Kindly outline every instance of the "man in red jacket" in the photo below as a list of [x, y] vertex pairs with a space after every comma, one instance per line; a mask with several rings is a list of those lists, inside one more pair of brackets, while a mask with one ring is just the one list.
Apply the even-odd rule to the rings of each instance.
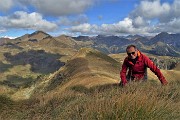
[[[168, 83], [158, 67], [145, 55], [140, 52], [136, 47], [135, 45], [129, 45], [126, 49], [127, 55], [128, 55], [124, 60], [122, 67], [122, 69], [120, 73], [121, 80], [120, 84], [124, 86], [125, 86], [126, 83], [130, 81], [138, 81], [147, 79], [147, 67], [150, 68], [151, 71], [154, 72], [159, 79], [162, 84], [165, 85]], [[128, 70], [128, 74], [126, 75], [127, 70]]]

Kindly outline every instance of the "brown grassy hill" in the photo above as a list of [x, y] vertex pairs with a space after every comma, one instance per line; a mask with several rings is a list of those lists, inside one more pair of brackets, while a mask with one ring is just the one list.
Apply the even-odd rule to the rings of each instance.
[[62, 66], [64, 65], [64, 62], [62, 62], [58, 59], [60, 59], [62, 55], [58, 54], [54, 54], [43, 50], [37, 50], [17, 51], [12, 51], [15, 49], [7, 49], [0, 47], [0, 51], [1, 49], [2, 51], [0, 54], [0, 77], [1, 75], [0, 82], [0, 87], [3, 88], [1, 91], [2, 94], [8, 94], [6, 95], [12, 96], [17, 92], [21, 91], [25, 91], [26, 87], [28, 90], [30, 86], [34, 84], [39, 76], [43, 75], [47, 75], [56, 71]]
[[48, 37], [46, 36], [50, 36], [50, 35], [42, 31], [36, 31], [31, 34], [26, 34], [22, 36], [18, 37], [16, 39], [15, 38], [13, 43], [18, 44], [23, 44], [25, 42], [26, 43], [28, 41], [32, 42], [36, 42], [43, 39], [44, 38]]
[[[31, 34], [28, 34], [20, 37], [16, 39], [15, 40], [16, 44], [21, 45], [19, 46], [25, 47], [30, 46], [31, 48], [36, 47], [42, 47], [46, 46], [51, 47], [64, 47], [62, 46], [66, 47], [63, 43], [59, 43], [55, 38], [46, 33], [42, 31], [37, 31]], [[18, 41], [20, 42], [17, 42]]]
[[0, 46], [11, 41], [11, 39], [9, 38], [0, 38]]
[[[69, 63], [68, 61], [68, 63], [65, 70], [65, 74], [66, 74], [72, 78], [77, 84], [80, 84], [81, 82], [85, 84], [85, 86], [89, 87], [93, 86], [97, 84], [103, 84], [107, 82], [107, 83], [115, 81], [115, 82], [119, 80], [119, 63], [110, 57], [98, 51], [90, 49], [91, 48], [82, 48], [84, 49], [80, 49], [78, 53], [74, 56], [73, 57]], [[80, 78], [86, 78], [80, 82], [77, 80]], [[90, 80], [88, 84], [87, 78], [88, 81], [88, 79]], [[71, 71], [74, 69], [75, 69], [75, 71]], [[80, 59], [81, 61], [77, 60]], [[92, 76], [92, 81], [91, 79]], [[77, 68], [79, 69], [76, 69]]]
[[28, 36], [28, 40], [31, 39], [31, 40], [36, 39], [37, 40], [41, 40], [46, 37], [49, 36], [50, 36], [50, 35], [42, 31], [35, 31], [35, 32], [29, 35]]
[[68, 36], [62, 35], [54, 38], [56, 39], [56, 40], [66, 45], [68, 45], [68, 47], [74, 48], [78, 48], [78, 46], [75, 40]]
[[26, 34], [20, 37], [18, 37], [14, 40], [17, 41], [21, 41], [28, 40], [29, 36], [29, 34]]
[[[20, 65], [15, 66], [15, 67], [10, 69], [11, 71], [15, 71], [14, 73], [10, 72], [8, 73], [6, 72], [2, 75], [4, 75], [4, 79], [6, 79], [8, 85], [16, 85], [14, 86], [22, 89], [17, 89], [14, 93], [9, 95], [15, 100], [23, 99], [27, 99], [32, 96], [33, 96], [34, 93], [38, 95], [43, 92], [52, 95], [57, 92], [63, 92], [64, 90], [72, 88], [72, 87], [77, 85], [81, 85], [87, 88], [88, 88], [100, 85], [109, 84], [119, 83], [119, 71], [120, 65], [117, 61], [106, 55], [96, 50], [95, 50], [88, 48], [82, 48], [75, 54], [71, 58], [71, 59], [66, 62], [65, 66], [61, 67], [58, 71], [49, 75], [45, 75], [44, 77], [40, 77], [37, 79], [34, 78], [42, 75], [36, 74], [31, 71], [32, 67], [35, 67], [35, 70], [37, 70], [41, 72], [46, 72], [42, 70], [41, 69], [42, 65], [34, 58], [30, 59], [28, 58], [29, 62], [30, 63], [25, 66], [28, 66], [27, 69]], [[24, 52], [19, 54], [18, 55], [17, 53], [16, 58], [21, 56], [22, 55], [32, 58], [32, 55], [34, 56], [39, 55], [36, 58], [44, 57], [41, 55], [43, 54], [30, 54], [30, 52]], [[35, 63], [37, 62], [38, 64], [34, 64], [30, 65], [33, 59]], [[12, 80], [16, 78], [17, 83], [13, 83]], [[20, 64], [21, 61], [13, 61], [15, 60], [11, 61]], [[46, 71], [48, 71], [47, 64], [45, 67]], [[49, 70], [53, 69], [50, 66]], [[38, 65], [36, 66], [40, 69], [37, 69], [35, 65]], [[54, 63], [50, 64], [48, 65], [53, 65]], [[26, 77], [20, 77], [21, 75]], [[44, 52], [45, 56], [47, 53]], [[31, 83], [26, 83], [28, 81]], [[24, 70], [24, 72], [20, 71]], [[13, 77], [14, 75], [15, 73], [15, 77]], [[21, 60], [20, 58], [17, 59]], [[47, 59], [50, 60], [50, 58]], [[4, 65], [3, 62], [2, 65]], [[22, 60], [23, 62], [23, 57]], [[30, 77], [32, 78], [27, 78]], [[8, 92], [7, 90], [6, 93]]]
[[[9, 96], [15, 96], [12, 98], [18, 98], [18, 97], [23, 99], [25, 98], [29, 98], [29, 96], [28, 92], [31, 91], [30, 89], [35, 87], [29, 87], [35, 82], [38, 77], [38, 76], [47, 75], [56, 71], [69, 59], [76, 51], [76, 50], [69, 48], [48, 47], [39, 47], [35, 48], [35, 47], [30, 45], [26, 40], [25, 42], [32, 48], [28, 48], [27, 46], [22, 45], [23, 49], [17, 49], [13, 47], [5, 46], [0, 46], [0, 77], [1, 75], [0, 82], [1, 94], [5, 94]], [[60, 66], [59, 67], [60, 64], [58, 63], [64, 63]]]
[[70, 37], [62, 35], [62, 36], [57, 37], [53, 37], [50, 35], [42, 31], [37, 31], [31, 34], [26, 34], [22, 36], [10, 41], [10, 43], [1, 47], [0, 50], [3, 51], [5, 50], [1, 50], [4, 47], [7, 53], [8, 52], [15, 51], [16, 53], [24, 51], [35, 50], [43, 50], [47, 52], [49, 52], [53, 54], [58, 54], [62, 55], [61, 61], [65, 62], [72, 57], [73, 54], [80, 48], [78, 44]]
[[52, 47], [56, 47], [65, 48], [69, 47], [68, 43], [65, 44], [57, 40], [53, 37], [52, 36], [48, 36], [44, 38], [38, 42], [39, 46], [43, 46]]
[[67, 89], [77, 85], [81, 85], [88, 88], [93, 87], [99, 85], [110, 84], [119, 83], [119, 71], [120, 65], [117, 61], [106, 55], [96, 50], [95, 50], [88, 48], [82, 48], [68, 61], [64, 67], [63, 67], [58, 71], [46, 78], [43, 83], [40, 84], [37, 90], [40, 89], [44, 89], [45, 92], [49, 91], [53, 93], [57, 92], [61, 92]]
[[10, 41], [11, 42], [4, 46], [2, 46], [7, 48], [7, 52], [11, 51], [12, 48], [14, 52], [15, 51], [20, 51], [37, 50], [44, 50], [48, 52], [55, 53], [62, 55], [63, 55], [62, 60], [66, 62], [78, 49], [80, 49], [83, 43], [77, 43], [73, 38], [63, 35], [62, 35], [58, 37], [54, 37], [42, 31], [37, 31], [30, 34], [26, 34], [22, 36]]
[[17, 38], [14, 41], [14, 43], [20, 45], [22, 47], [29, 47], [31, 48], [48, 46], [46, 47], [60, 47], [62, 48], [71, 47], [67, 44], [69, 44], [68, 42], [64, 43], [60, 41], [59, 41], [54, 37], [53, 37], [50, 35], [42, 31], [35, 31], [35, 32], [31, 34], [27, 34]]

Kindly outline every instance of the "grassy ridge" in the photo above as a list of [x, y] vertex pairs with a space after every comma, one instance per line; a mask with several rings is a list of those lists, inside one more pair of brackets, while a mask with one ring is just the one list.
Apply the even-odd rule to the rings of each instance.
[[[12, 120], [13, 119], [26, 119], [30, 120], [45, 119], [89, 119], [108, 119], [124, 119], [133, 119], [160, 120], [179, 119], [180, 117], [179, 113], [180, 109], [180, 81], [171, 81], [178, 78], [172, 77], [179, 73], [173, 74], [175, 71], [167, 72], [169, 76], [168, 80], [170, 84], [162, 87], [159, 83], [150, 81], [145, 83], [132, 83], [123, 88], [116, 85], [113, 85], [114, 81], [119, 79], [119, 69], [120, 63], [102, 53], [88, 49], [83, 49], [72, 59], [70, 59], [62, 69], [51, 75], [44, 80], [42, 78], [42, 86], [36, 88], [38, 92], [46, 88], [48, 89], [44, 92], [32, 95], [30, 99], [18, 101], [14, 101], [4, 95], [0, 95], [0, 119]], [[15, 98], [24, 97], [24, 95], [29, 97], [32, 89], [27, 85], [31, 85], [31, 81], [34, 77], [30, 76], [31, 65], [21, 66], [21, 64], [10, 69], [6, 62], [2, 62], [0, 66], [8, 69], [2, 69], [2, 72], [6, 71], [6, 73], [14, 73], [13, 70], [18, 75], [23, 75], [23, 77], [21, 78], [12, 74], [8, 78], [3, 84], [10, 85], [15, 84], [19, 91], [12, 96]], [[21, 79], [22, 79], [29, 83], [26, 85]], [[5, 87], [0, 89], [5, 90]], [[22, 84], [26, 89], [24, 90]]]
[[149, 81], [150, 82], [138, 83], [131, 83], [123, 88], [116, 85], [106, 85], [95, 87], [87, 88], [83, 86], [75, 86], [68, 89], [62, 94], [57, 93], [52, 96], [51, 94], [47, 94], [46, 96], [40, 95], [38, 97], [29, 99], [29, 100], [15, 102], [10, 100], [4, 96], [0, 96], [0, 119], [62, 119], [98, 119], [102, 120], [106, 119], [131, 120], [137, 119], [140, 120], [170, 120], [168, 119], [176, 120], [180, 119], [180, 113], [179, 115], [180, 107], [180, 81], [175, 81], [171, 82], [166, 86], [162, 86], [156, 83]]

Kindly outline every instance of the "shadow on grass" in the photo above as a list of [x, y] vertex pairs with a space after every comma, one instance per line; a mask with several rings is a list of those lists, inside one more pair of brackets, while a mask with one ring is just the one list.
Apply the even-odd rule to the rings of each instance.
[[8, 69], [13, 67], [13, 65], [9, 64], [4, 64], [4, 63], [0, 61], [0, 73], [2, 73], [8, 71]]
[[26, 78], [23, 78], [19, 76], [13, 75], [9, 75], [8, 77], [7, 75], [7, 80], [2, 81], [1, 80], [0, 85], [4, 85], [8, 86], [12, 88], [24, 88], [29, 87], [34, 83], [34, 79], [30, 77]]
[[11, 49], [17, 49], [22, 50], [24, 48], [17, 46], [19, 45], [14, 44], [9, 42], [10, 43], [6, 43], [2, 45], [4, 46]]
[[11, 55], [11, 53], [4, 53], [4, 55], [7, 61], [12, 62], [10, 63], [14, 66], [15, 65], [23, 65], [30, 64], [31, 66], [31, 71], [38, 73], [45, 74], [52, 73], [56, 71], [61, 67], [65, 65], [65, 63], [60, 61], [59, 60], [61, 56], [62, 58], [62, 55], [57, 54], [47, 53], [43, 50], [31, 50], [29, 51], [24, 51], [15, 55]]

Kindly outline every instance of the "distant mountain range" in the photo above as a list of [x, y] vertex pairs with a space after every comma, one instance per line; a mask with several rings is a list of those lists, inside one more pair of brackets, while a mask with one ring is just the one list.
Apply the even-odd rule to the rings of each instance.
[[153, 37], [147, 36], [133, 35], [125, 36], [127, 37], [121, 36], [105, 36], [99, 35], [95, 37], [82, 36], [74, 37], [72, 38], [78, 41], [89, 41], [93, 42], [93, 45], [91, 47], [95, 48], [101, 51], [108, 53], [118, 53], [125, 52], [125, 48], [130, 44], [133, 44], [137, 46], [139, 50], [149, 53], [164, 56], [180, 56], [180, 34], [169, 34], [165, 32], [163, 32]]
[[154, 36], [142, 36], [138, 35], [120, 36], [110, 36], [100, 35], [91, 37], [89, 36], [83, 36], [73, 37], [62, 35], [58, 37], [54, 37], [42, 31], [37, 31], [31, 34], [26, 34], [22, 36], [15, 39], [0, 38], [0, 44], [1, 46], [6, 45], [14, 44], [14, 46], [18, 44], [22, 44], [20, 45], [27, 44], [35, 44], [52, 47], [56, 46], [57, 47], [78, 49], [84, 47], [90, 47], [101, 51], [102, 52], [109, 54], [114, 53], [114, 54], [118, 53], [122, 53], [125, 52], [125, 48], [130, 44], [133, 44], [137, 46], [140, 51], [144, 52], [162, 56], [174, 56], [179, 57], [180, 55], [180, 34], [169, 34], [165, 32], [159, 33], [158, 35]]

